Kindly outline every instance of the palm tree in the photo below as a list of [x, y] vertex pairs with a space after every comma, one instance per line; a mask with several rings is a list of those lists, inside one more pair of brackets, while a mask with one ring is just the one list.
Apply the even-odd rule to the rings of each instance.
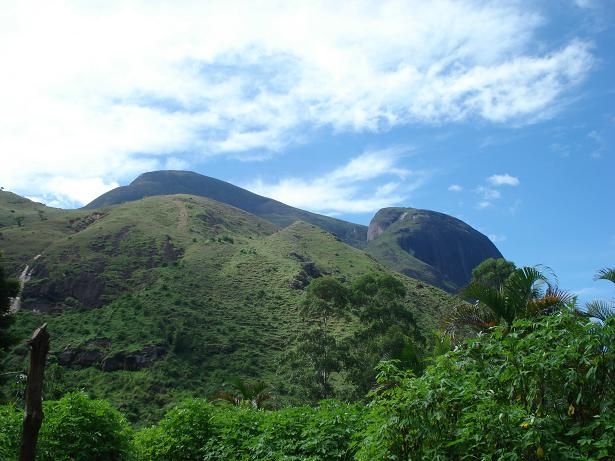
[[268, 402], [272, 397], [270, 390], [270, 386], [263, 381], [256, 381], [251, 383], [245, 382], [239, 378], [236, 378], [229, 380], [234, 390], [230, 391], [219, 391], [215, 400], [222, 401], [226, 401], [238, 406], [247, 404], [257, 409], [261, 409], [266, 407]]
[[478, 282], [472, 282], [461, 292], [465, 297], [474, 300], [473, 304], [463, 303], [454, 308], [445, 321], [444, 331], [449, 335], [454, 336], [459, 333], [471, 331], [484, 331], [493, 326], [500, 324], [512, 325], [513, 321], [518, 318], [549, 314], [558, 310], [573, 299], [572, 295], [558, 288], [539, 267], [523, 267], [514, 270], [510, 276], [498, 287], [489, 286]]
[[[609, 318], [615, 316], [615, 300], [608, 301], [596, 300], [586, 304], [586, 310], [585, 314], [589, 317], [597, 319], [604, 322]], [[615, 285], [615, 268], [604, 268], [599, 270], [594, 279], [597, 280], [607, 280], [613, 282]]]

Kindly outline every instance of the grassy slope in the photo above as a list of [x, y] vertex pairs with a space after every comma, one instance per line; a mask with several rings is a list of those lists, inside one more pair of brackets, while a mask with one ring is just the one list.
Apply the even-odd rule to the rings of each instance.
[[[36, 261], [33, 280], [28, 285], [33, 295], [41, 284], [75, 279], [96, 269], [96, 279], [104, 282], [103, 307], [92, 309], [72, 296], [55, 303], [63, 308], [62, 314], [39, 314], [23, 311], [17, 316], [16, 333], [25, 339], [35, 326], [48, 321], [52, 339], [49, 396], [71, 389], [84, 388], [94, 396], [108, 398], [134, 418], [155, 417], [163, 406], [185, 395], [211, 395], [229, 376], [260, 377], [273, 384], [284, 395], [286, 377], [278, 375], [279, 361], [302, 326], [297, 309], [303, 295], [302, 290], [291, 288], [291, 283], [301, 271], [303, 262], [313, 261], [317, 269], [349, 282], [366, 272], [386, 270], [368, 255], [339, 241], [332, 235], [313, 225], [299, 222], [281, 230], [269, 223], [235, 208], [200, 197], [179, 195], [152, 197], [101, 210], [104, 215], [92, 222], [91, 210], [57, 211], [53, 219], [26, 221], [23, 227], [5, 227], [0, 245], [17, 270], [36, 254], [44, 254]], [[149, 368], [137, 371], [102, 372], [98, 367], [67, 368], [56, 365], [57, 353], [69, 348], [98, 350], [106, 356], [140, 350], [149, 345], [163, 345], [169, 352]], [[399, 275], [408, 288], [408, 305], [416, 314], [423, 329], [430, 329], [441, 310], [453, 302], [444, 292]], [[24, 366], [26, 349], [22, 342], [10, 359], [12, 370]], [[184, 253], [176, 261], [164, 259], [165, 241]], [[349, 333], [354, 327], [351, 323], [338, 325], [340, 335]], [[107, 340], [103, 346], [95, 345], [94, 340]]]
[[258, 195], [229, 183], [193, 172], [185, 171], [166, 170], [144, 173], [127, 186], [121, 186], [102, 195], [84, 207], [94, 209], [140, 199], [147, 196], [179, 194], [188, 194], [210, 198], [236, 207], [260, 217], [282, 227], [287, 226], [298, 220], [309, 222], [325, 229], [337, 235], [347, 243], [362, 249], [366, 243], [366, 226], [356, 224], [298, 209], [269, 198]]

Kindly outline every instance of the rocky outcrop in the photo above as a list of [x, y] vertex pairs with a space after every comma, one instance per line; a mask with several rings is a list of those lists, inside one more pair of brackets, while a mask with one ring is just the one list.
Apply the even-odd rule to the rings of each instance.
[[[419, 278], [424, 269], [417, 271], [415, 267], [399, 267], [399, 252], [404, 252], [429, 267], [431, 272], [439, 278], [435, 284], [453, 291], [467, 284], [471, 278], [471, 270], [487, 258], [502, 258], [501, 253], [487, 237], [459, 219], [445, 214], [432, 211], [409, 208], [386, 208], [379, 211], [371, 221], [368, 230], [368, 251], [375, 255], [379, 261], [387, 265], [387, 260], [397, 262], [396, 270]], [[388, 251], [377, 254], [376, 249], [386, 243]], [[425, 280], [429, 283], [434, 283], [434, 280]]]
[[323, 274], [320, 269], [316, 266], [314, 262], [302, 260], [304, 261], [301, 264], [301, 269], [297, 275], [291, 280], [290, 284], [290, 288], [297, 289], [303, 289], [309, 285], [310, 281], [315, 278], [321, 277]]
[[70, 220], [69, 223], [70, 228], [75, 232], [79, 232], [85, 229], [97, 221], [105, 216], [107, 214], [100, 212], [96, 212], [83, 217]]
[[135, 352], [127, 352], [121, 351], [104, 358], [101, 363], [101, 369], [104, 371], [114, 371], [119, 370], [134, 371], [149, 367], [157, 360], [167, 354], [167, 350], [164, 346], [151, 346], [147, 346], [140, 350]]
[[114, 371], [119, 370], [134, 371], [149, 367], [157, 360], [163, 357], [167, 352], [166, 347], [158, 345], [148, 345], [137, 351], [120, 351], [112, 353], [108, 353], [111, 343], [108, 339], [97, 339], [74, 348], [69, 347], [55, 354], [60, 365], [67, 367], [81, 368], [92, 367], [99, 368], [104, 371]]
[[45, 312], [53, 311], [64, 307], [79, 307], [83, 306], [94, 308], [102, 306], [104, 302], [103, 295], [106, 287], [103, 278], [99, 275], [105, 267], [102, 261], [92, 261], [86, 270], [76, 271], [72, 274], [60, 277], [52, 277], [43, 261], [34, 267], [32, 281], [24, 287], [22, 301], [24, 309], [34, 309]]

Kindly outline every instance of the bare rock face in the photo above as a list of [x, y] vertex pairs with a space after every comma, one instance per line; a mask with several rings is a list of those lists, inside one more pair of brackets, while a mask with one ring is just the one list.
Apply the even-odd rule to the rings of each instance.
[[[470, 281], [472, 269], [487, 258], [502, 258], [501, 253], [487, 237], [459, 219], [442, 213], [410, 208], [383, 208], [375, 215], [368, 228], [368, 250], [386, 243], [389, 258], [399, 260], [395, 258], [395, 252], [405, 252], [433, 269], [434, 273], [439, 275], [439, 285], [452, 291], [465, 285]], [[412, 268], [395, 267], [401, 272], [412, 273]], [[378, 259], [387, 264], [381, 253]]]
[[119, 370], [134, 371], [149, 367], [157, 360], [166, 355], [167, 350], [164, 346], [156, 345], [145, 346], [140, 350], [128, 352], [126, 351], [118, 351], [109, 355], [108, 350], [111, 344], [109, 340], [105, 339], [97, 339], [73, 348], [68, 348], [56, 354], [58, 362], [62, 366], [75, 368], [96, 367], [102, 369], [102, 371], [114, 371]]
[[101, 367], [103, 371], [113, 371], [117, 370], [136, 371], [151, 366], [153, 362], [164, 356], [168, 351], [162, 346], [147, 346], [139, 351], [128, 353], [122, 351], [105, 358], [101, 363]]

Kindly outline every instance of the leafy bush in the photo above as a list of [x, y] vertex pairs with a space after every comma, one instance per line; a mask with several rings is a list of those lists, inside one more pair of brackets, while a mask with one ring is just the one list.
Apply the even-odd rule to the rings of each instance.
[[352, 460], [354, 451], [353, 440], [362, 428], [363, 411], [361, 407], [334, 401], [323, 401], [318, 408], [304, 407], [287, 408], [276, 411], [265, 411], [246, 406], [223, 406], [213, 407], [202, 401], [190, 401], [170, 411], [157, 426], [140, 431], [135, 438], [136, 451], [139, 459], [148, 460], [206, 460], [210, 461], [243, 460], [259, 461], [272, 460]]
[[489, 334], [470, 340], [460, 349], [442, 356], [419, 379], [400, 371], [391, 362], [381, 365], [379, 380], [382, 387], [371, 407], [369, 427], [365, 432], [357, 458], [363, 460], [432, 459], [495, 459], [518, 460], [546, 459], [559, 460], [592, 460], [615, 459], [615, 320], [600, 324], [592, 323], [571, 312], [565, 311], [559, 314], [534, 320], [515, 321], [511, 328], [495, 327]]
[[145, 429], [136, 434], [134, 442], [136, 452], [139, 459], [154, 461], [158, 460], [171, 461], [196, 460], [203, 459], [206, 445], [211, 432], [212, 405], [206, 401], [201, 399], [190, 399], [183, 402], [168, 412], [156, 427]]
[[348, 460], [353, 459], [353, 452], [352, 443], [354, 435], [361, 429], [362, 412], [359, 406], [333, 401], [322, 401], [318, 408], [304, 407], [287, 408], [269, 413], [263, 424], [261, 434], [253, 450], [253, 456], [249, 459], [260, 460], [282, 459], [287, 460]]
[[216, 407], [212, 419], [212, 435], [205, 448], [205, 455], [204, 459], [208, 461], [239, 460], [251, 459], [252, 450], [261, 432], [261, 425], [269, 413], [264, 411], [259, 411], [247, 405], [239, 406], [224, 405]]
[[[124, 417], [106, 401], [92, 400], [82, 393], [67, 394], [60, 401], [49, 401], [44, 403], [44, 420], [39, 435], [37, 449], [37, 460], [71, 461], [120, 460], [129, 458], [131, 431]], [[14, 407], [8, 405], [0, 407], [0, 461], [17, 459], [21, 436], [23, 412]]]
[[92, 400], [82, 393], [71, 393], [57, 401], [45, 402], [44, 407], [45, 416], [39, 436], [37, 451], [37, 460], [52, 460], [56, 461], [65, 460], [83, 461], [104, 460], [117, 460], [126, 459], [130, 450], [131, 431], [124, 417], [106, 401]]

